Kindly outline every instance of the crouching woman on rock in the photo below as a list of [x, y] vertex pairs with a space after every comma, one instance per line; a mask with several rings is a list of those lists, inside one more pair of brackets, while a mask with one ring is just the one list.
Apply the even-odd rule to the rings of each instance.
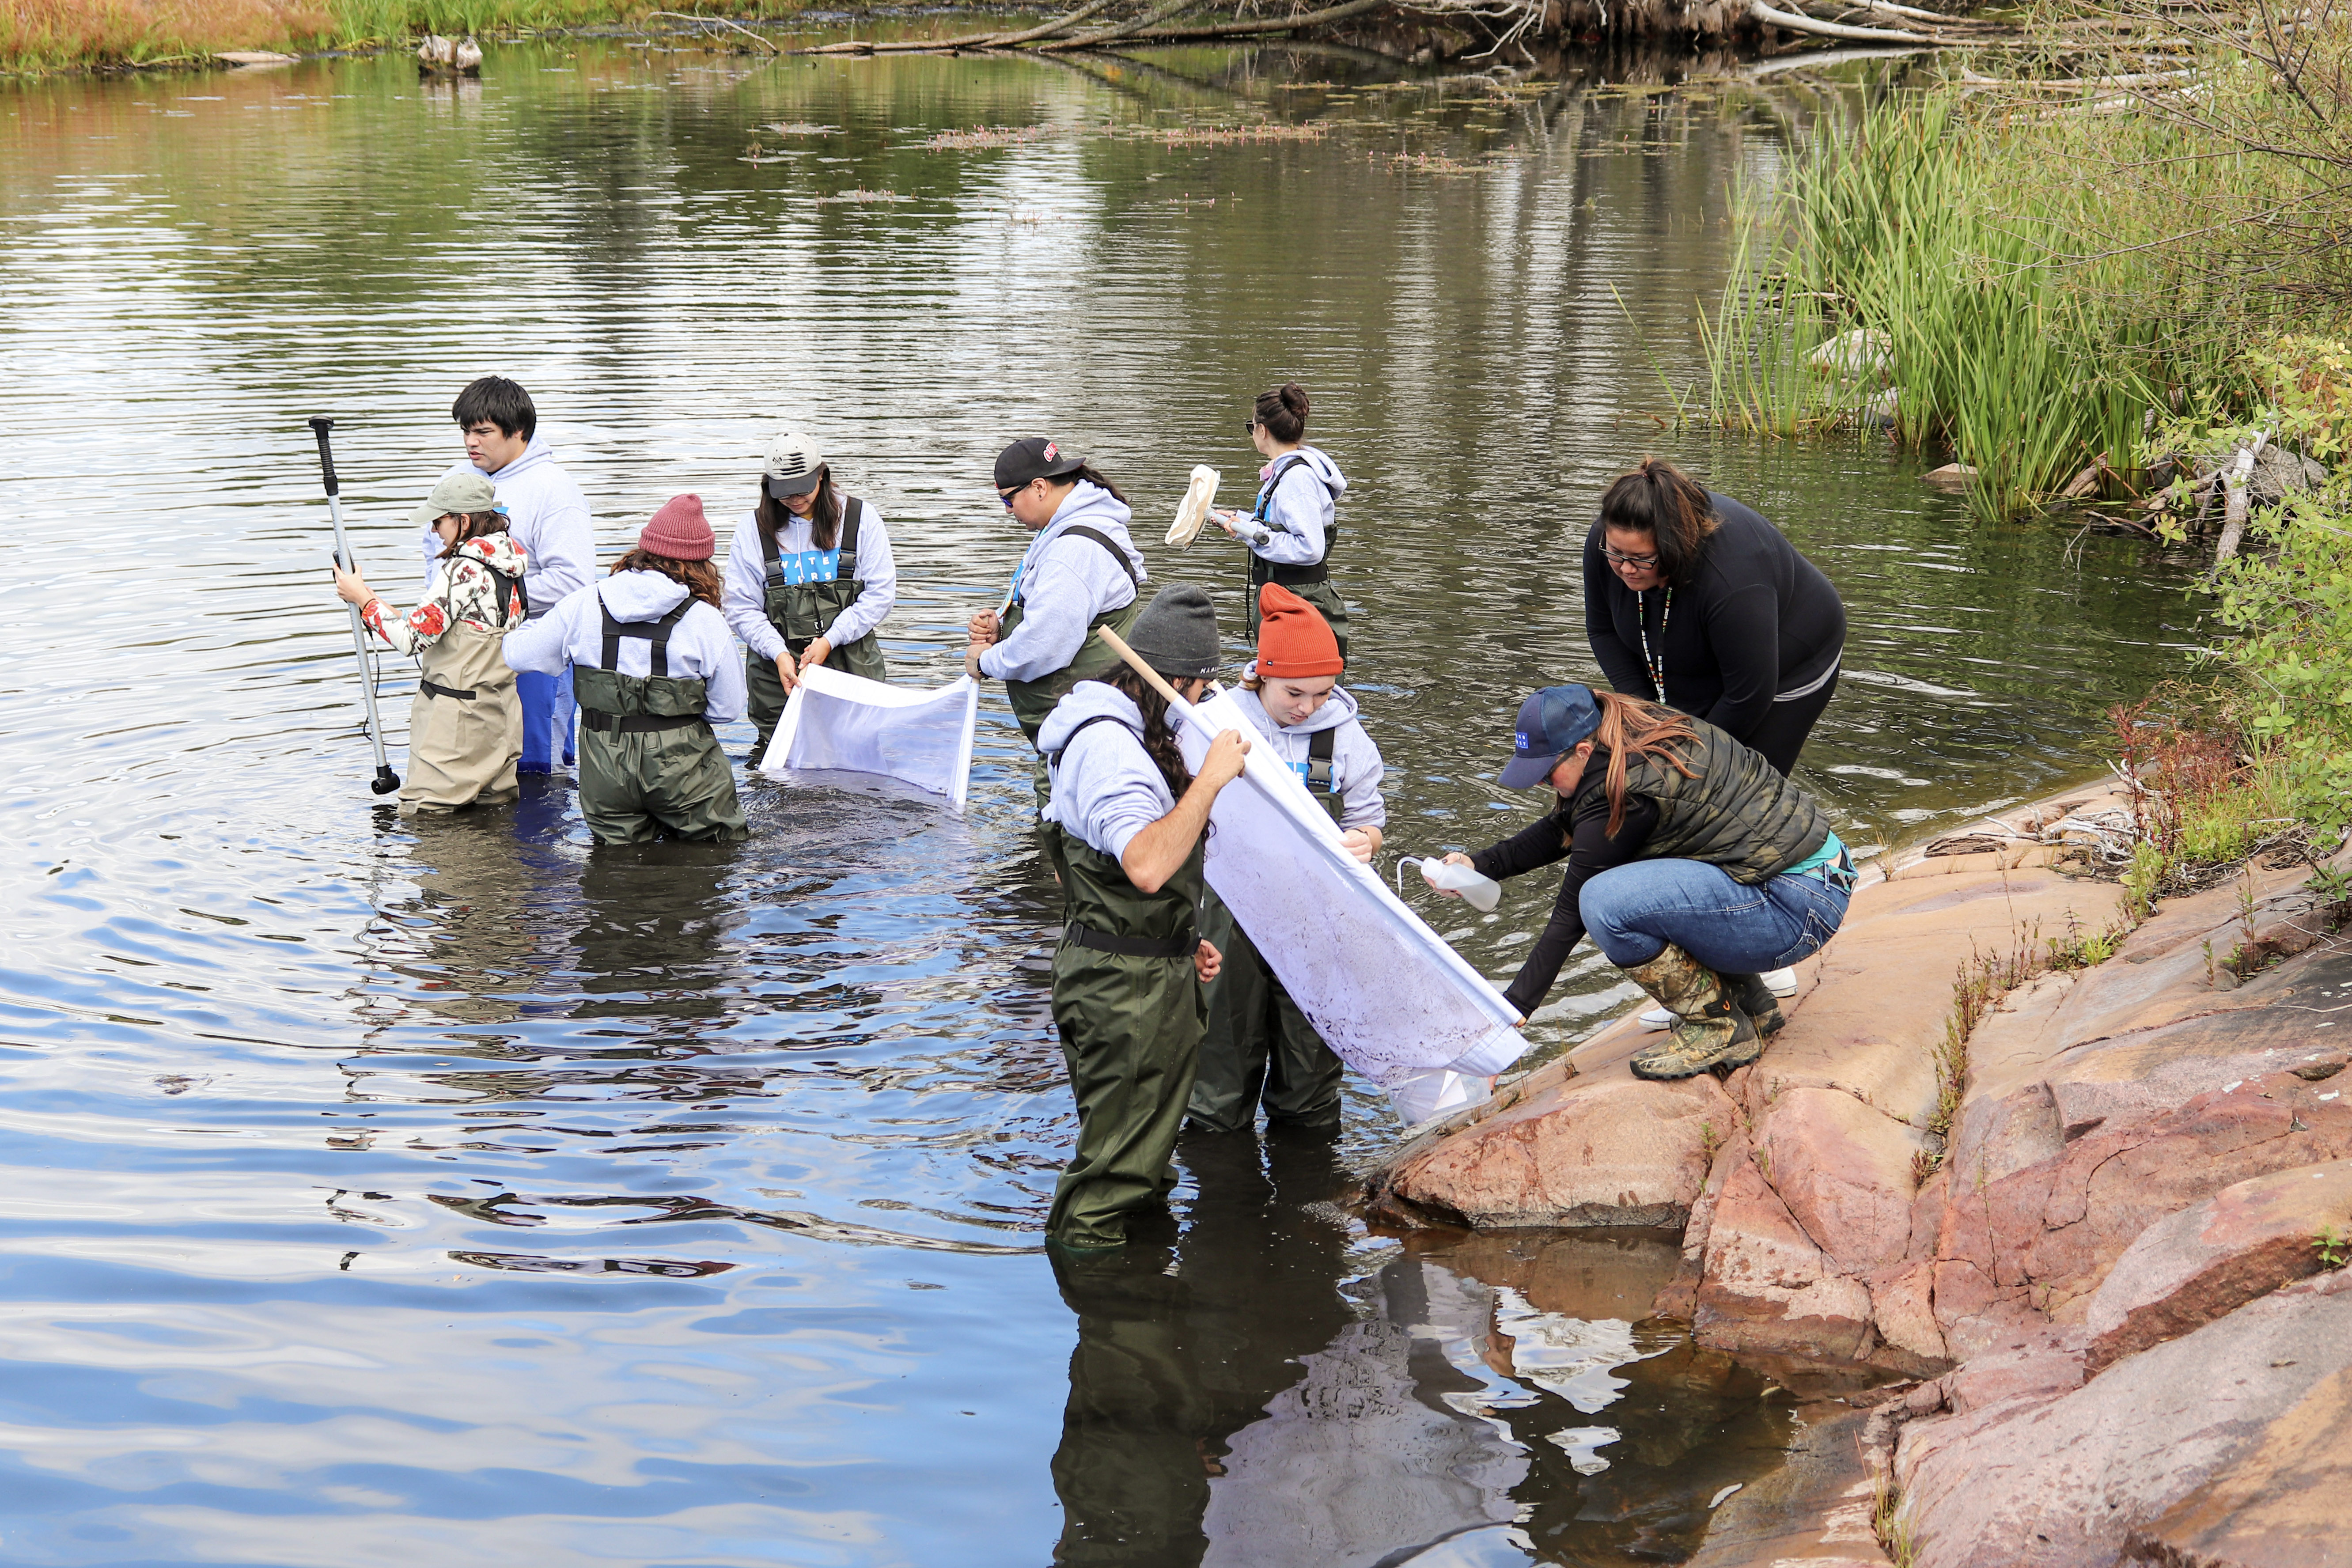
[[1567, 858], [1570, 864], [1545, 930], [1505, 996], [1525, 1015], [1542, 1002], [1576, 941], [1589, 933], [1604, 955], [1675, 1017], [1668, 1039], [1632, 1061], [1636, 1077], [1666, 1080], [1753, 1062], [1783, 1019], [1760, 972], [1790, 965], [1815, 952], [1842, 923], [1855, 877], [1850, 858], [1818, 805], [1765, 758], [1709, 723], [1637, 700], [1570, 684], [1537, 691], [1518, 712], [1516, 756], [1500, 775], [1506, 788], [1550, 784], [1559, 805], [1535, 826], [1475, 855], [1446, 857], [1498, 880]]
[[[1171, 1159], [1193, 1084], [1207, 1014], [1203, 988], [1219, 973], [1220, 952], [1199, 934], [1204, 837], [1213, 798], [1242, 772], [1249, 743], [1233, 730], [1217, 735], [1197, 776], [1188, 775], [1160, 691], [1124, 664], [1100, 679], [1079, 679], [1045, 717], [1037, 740], [1052, 777], [1045, 819], [1063, 834], [1064, 935], [1053, 961], [1053, 1010], [1078, 1113], [1077, 1147], [1055, 1192], [1047, 1225], [1049, 1241], [1081, 1251], [1123, 1245], [1129, 1214], [1157, 1205], [1177, 1179]], [[1202, 589], [1183, 584], [1163, 590], [1132, 623], [1131, 650], [1189, 700], [1196, 699], [1222, 657], [1213, 607]]]
[[505, 658], [517, 671], [573, 668], [581, 721], [578, 799], [583, 817], [599, 843], [640, 843], [665, 833], [688, 840], [740, 840], [749, 836], [730, 770], [711, 727], [740, 717], [745, 702], [744, 668], [720, 610], [720, 580], [712, 560], [717, 544], [698, 496], [674, 497], [654, 514], [637, 543], [602, 582], [569, 594], [548, 616], [505, 637]]

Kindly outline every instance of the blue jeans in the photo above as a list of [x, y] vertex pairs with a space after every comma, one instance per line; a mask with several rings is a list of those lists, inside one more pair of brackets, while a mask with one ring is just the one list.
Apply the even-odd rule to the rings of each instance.
[[1646, 963], [1672, 943], [1718, 973], [1755, 973], [1788, 966], [1816, 952], [1840, 926], [1851, 895], [1812, 876], [1779, 875], [1759, 885], [1741, 885], [1717, 866], [1688, 858], [1641, 859], [1601, 872], [1583, 886], [1579, 908], [1590, 935], [1612, 963], [1624, 968]]
[[573, 721], [575, 709], [572, 670], [568, 665], [560, 675], [518, 671], [515, 686], [523, 718], [522, 752], [517, 771], [526, 773], [551, 773], [552, 757], [560, 743], [562, 763], [568, 767], [574, 763]]

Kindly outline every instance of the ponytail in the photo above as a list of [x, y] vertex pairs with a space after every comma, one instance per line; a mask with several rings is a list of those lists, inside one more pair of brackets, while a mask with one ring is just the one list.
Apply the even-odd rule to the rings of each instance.
[[1128, 500], [1107, 477], [1090, 464], [1082, 462], [1076, 468], [1066, 474], [1055, 477], [1050, 482], [1059, 483], [1066, 480], [1072, 486], [1080, 481], [1094, 484], [1125, 505]]
[[1144, 721], [1142, 745], [1173, 797], [1181, 800], [1192, 780], [1171, 727], [1168, 721], [1168, 702], [1159, 689], [1143, 679], [1134, 669], [1123, 664], [1105, 678], [1105, 682], [1134, 701]]
[[1591, 738], [1596, 750], [1608, 753], [1604, 787], [1611, 809], [1606, 833], [1612, 839], [1622, 826], [1629, 758], [1654, 758], [1674, 768], [1686, 779], [1698, 776], [1679, 753], [1682, 743], [1697, 739], [1687, 716], [1640, 700], [1597, 689], [1592, 693], [1601, 709], [1600, 725]]

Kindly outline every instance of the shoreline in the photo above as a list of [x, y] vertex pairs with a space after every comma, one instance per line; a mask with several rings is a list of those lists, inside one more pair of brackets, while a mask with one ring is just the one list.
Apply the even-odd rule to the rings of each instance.
[[1650, 1310], [1686, 1323], [1698, 1344], [1759, 1363], [1800, 1396], [1802, 1428], [1786, 1466], [1717, 1514], [1695, 1563], [1738, 1568], [1796, 1558], [1948, 1568], [1988, 1560], [2102, 1568], [2117, 1561], [2265, 1561], [2308, 1535], [2320, 1507], [2297, 1476], [2347, 1468], [2304, 1436], [2352, 1417], [2352, 1270], [2328, 1264], [2314, 1236], [2352, 1231], [2352, 1109], [2339, 1092], [2348, 1055], [2321, 1016], [2352, 979], [2342, 906], [2321, 904], [2305, 865], [2249, 866], [2225, 884], [2163, 900], [2098, 963], [2068, 960], [2122, 896], [2116, 883], [2069, 878], [2043, 830], [2129, 805], [2111, 780], [2001, 814], [2012, 845], [1953, 833], [1913, 847], [1857, 893], [1844, 927], [1801, 972], [1786, 1029], [1751, 1067], [1673, 1084], [1634, 1080], [1624, 1064], [1645, 1037], [1628, 1016], [1479, 1108], [1405, 1144], [1366, 1179], [1364, 1211], [1380, 1229], [1680, 1228], [1682, 1265]]

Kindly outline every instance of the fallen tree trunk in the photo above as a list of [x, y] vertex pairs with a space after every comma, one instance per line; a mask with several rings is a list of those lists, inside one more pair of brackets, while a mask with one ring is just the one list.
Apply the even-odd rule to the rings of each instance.
[[1186, 41], [1262, 36], [1322, 26], [1394, 5], [1397, 0], [1355, 0], [1286, 17], [1268, 17], [1180, 26], [1161, 25], [1206, 0], [1172, 0], [1130, 23], [1075, 37], [1059, 37], [1072, 26], [1107, 9], [1115, 0], [1092, 0], [1055, 21], [1017, 34], [975, 34], [943, 39], [852, 40], [791, 51], [802, 55], [869, 55], [1032, 47], [1039, 51], [1064, 52], [1116, 44]]
[[1810, 16], [1776, 9], [1760, 0], [1750, 0], [1748, 15], [1758, 22], [1788, 31], [1857, 42], [1917, 45], [1941, 47], [1948, 41], [1938, 37], [1903, 30], [1865, 28], [1818, 20]]

